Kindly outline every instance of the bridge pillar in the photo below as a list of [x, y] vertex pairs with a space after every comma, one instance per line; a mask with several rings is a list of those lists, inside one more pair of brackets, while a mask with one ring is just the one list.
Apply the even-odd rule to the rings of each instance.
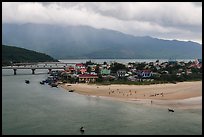
[[35, 74], [35, 69], [32, 69], [32, 74]]
[[13, 69], [14, 71], [14, 75], [16, 75], [16, 73], [17, 69]]
[[49, 70], [48, 74], [51, 74], [52, 69], [47, 69]]

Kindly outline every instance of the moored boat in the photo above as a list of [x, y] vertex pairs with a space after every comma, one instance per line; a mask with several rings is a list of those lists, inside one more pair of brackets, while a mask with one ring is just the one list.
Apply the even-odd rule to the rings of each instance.
[[57, 87], [58, 85], [59, 84], [53, 83], [51, 83], [51, 87]]
[[69, 92], [74, 92], [74, 90], [69, 90]]
[[44, 85], [46, 83], [44, 81], [40, 81], [40, 84]]
[[25, 80], [25, 83], [28, 84], [31, 82], [29, 80]]

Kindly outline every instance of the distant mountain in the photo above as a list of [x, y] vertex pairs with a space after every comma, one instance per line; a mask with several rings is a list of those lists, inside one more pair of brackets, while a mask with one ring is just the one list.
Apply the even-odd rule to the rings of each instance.
[[17, 47], [11, 46], [2, 45], [2, 66], [5, 65], [10, 65], [11, 62], [21, 63], [38, 62], [50, 62], [59, 61], [57, 60], [56, 60], [49, 56], [45, 54], [29, 50]]
[[153, 58], [160, 59], [167, 59], [172, 58], [177, 59], [198, 58], [202, 58], [202, 46], [198, 43], [189, 41], [165, 40], [149, 37], [137, 37], [129, 35], [116, 31], [104, 29], [96, 29], [91, 27], [85, 26], [65, 26], [34, 24], [25, 24], [21, 25], [9, 24], [2, 24], [2, 44], [13, 45], [46, 53], [47, 54], [59, 59], [78, 58], [126, 58], [149, 59]]

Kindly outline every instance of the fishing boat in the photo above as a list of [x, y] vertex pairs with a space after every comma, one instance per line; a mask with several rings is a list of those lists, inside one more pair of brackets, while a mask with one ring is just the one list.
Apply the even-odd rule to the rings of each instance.
[[56, 87], [59, 86], [55, 83], [51, 83], [51, 87]]
[[44, 85], [46, 83], [44, 81], [40, 81], [40, 84]]
[[25, 83], [28, 84], [31, 82], [29, 80], [25, 80]]
[[74, 90], [69, 90], [69, 92], [74, 92]]
[[81, 132], [85, 132], [85, 131], [84, 127], [81, 127], [80, 130]]

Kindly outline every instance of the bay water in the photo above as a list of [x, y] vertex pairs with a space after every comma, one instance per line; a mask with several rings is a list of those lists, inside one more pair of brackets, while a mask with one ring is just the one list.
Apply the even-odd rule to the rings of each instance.
[[[68, 92], [62, 88], [53, 88], [46, 84], [42, 86], [39, 82], [46, 79], [48, 75], [46, 70], [36, 70], [36, 75], [31, 75], [31, 70], [17, 70], [17, 75], [13, 75], [13, 70], [2, 70], [2, 134], [9, 135], [202, 135], [202, 109], [189, 109], [185, 110], [179, 109], [172, 113], [168, 112], [167, 108], [161, 108], [141, 105], [133, 103], [112, 100], [108, 100], [98, 97], [94, 97], [82, 95], [72, 92]], [[85, 126], [85, 132], [82, 134], [79, 130], [81, 126]], [[26, 79], [30, 80], [30, 84], [25, 83]]]

